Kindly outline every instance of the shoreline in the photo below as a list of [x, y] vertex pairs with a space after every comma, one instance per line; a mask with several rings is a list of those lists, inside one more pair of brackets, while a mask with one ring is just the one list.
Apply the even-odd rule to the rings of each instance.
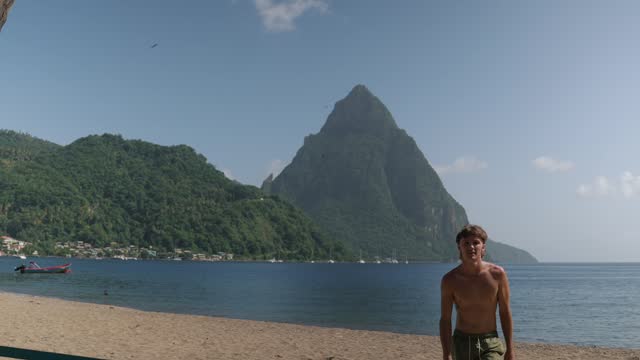
[[[202, 359], [344, 359], [441, 359], [440, 341], [438, 336], [402, 334], [379, 331], [355, 330], [283, 323], [143, 311], [129, 308], [0, 291], [0, 309], [4, 326], [0, 330], [0, 345], [26, 349], [108, 359], [174, 359], [179, 358]], [[517, 342], [515, 348], [517, 359], [615, 359], [640, 360], [640, 349], [632, 349]]]

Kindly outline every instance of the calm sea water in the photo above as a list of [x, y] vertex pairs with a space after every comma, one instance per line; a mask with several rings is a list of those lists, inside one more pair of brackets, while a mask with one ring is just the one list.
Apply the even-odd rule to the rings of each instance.
[[[284, 263], [215, 263], [156, 261], [85, 260], [73, 259], [72, 273], [65, 275], [22, 275], [11, 271], [23, 261], [16, 258], [0, 258], [0, 290], [88, 302], [123, 306], [145, 310], [215, 316], [418, 334], [437, 335], [440, 307], [439, 288], [441, 276], [456, 265], [450, 264], [308, 264]], [[510, 278], [516, 341], [640, 348], [640, 264], [538, 264], [534, 265], [505, 265]], [[41, 266], [58, 265], [66, 259], [43, 258], [36, 259]]]

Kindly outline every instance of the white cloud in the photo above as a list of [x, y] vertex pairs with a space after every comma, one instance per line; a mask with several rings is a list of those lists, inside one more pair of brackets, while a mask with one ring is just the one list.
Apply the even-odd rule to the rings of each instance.
[[614, 194], [616, 191], [615, 187], [611, 183], [606, 177], [602, 176], [598, 176], [595, 180], [594, 185], [594, 191], [596, 195], [600, 196], [604, 196], [612, 194]]
[[625, 171], [621, 177], [621, 191], [623, 195], [628, 198], [633, 197], [640, 194], [640, 176], [635, 176], [629, 171]]
[[569, 161], [564, 161], [556, 160], [550, 157], [544, 156], [540, 156], [532, 161], [533, 164], [537, 169], [553, 173], [554, 172], [559, 172], [572, 170], [574, 168], [574, 164]]
[[270, 31], [277, 32], [290, 31], [295, 29], [294, 20], [309, 10], [315, 9], [324, 14], [329, 9], [326, 0], [283, 0], [279, 1], [275, 0], [255, 0], [256, 7], [266, 29]]
[[449, 173], [466, 173], [478, 171], [487, 168], [488, 166], [487, 162], [479, 160], [473, 156], [468, 157], [460, 157], [455, 160], [453, 164], [441, 166], [435, 166], [434, 169], [439, 175], [443, 175]]
[[578, 195], [584, 197], [588, 197], [592, 195], [592, 187], [589, 185], [582, 184], [580, 185], [579, 185], [576, 191]]
[[610, 183], [607, 178], [600, 176], [595, 179], [592, 183], [588, 184], [583, 184], [579, 185], [576, 191], [577, 194], [582, 197], [594, 197], [598, 196], [601, 197], [610, 194], [614, 192], [612, 188]]
[[600, 197], [614, 195], [621, 193], [626, 198], [631, 198], [640, 195], [640, 176], [634, 176], [630, 171], [626, 171], [620, 176], [619, 183], [615, 184], [607, 178], [603, 176], [597, 176], [591, 184], [581, 184], [576, 191], [579, 196], [586, 197], [593, 197], [597, 196]]
[[278, 176], [278, 175], [284, 168], [287, 164], [283, 161], [279, 159], [274, 159], [268, 164], [267, 169], [267, 176], [272, 173], [274, 178]]
[[229, 169], [222, 169], [223, 174], [224, 172], [225, 177], [226, 177], [231, 180], [235, 180], [234, 176], [233, 175]]

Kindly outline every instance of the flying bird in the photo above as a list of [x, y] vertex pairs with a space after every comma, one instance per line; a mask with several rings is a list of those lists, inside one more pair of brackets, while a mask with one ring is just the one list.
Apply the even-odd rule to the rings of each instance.
[[154, 48], [158, 46], [158, 45], [159, 44], [155, 43], [150, 47], [153, 48]]

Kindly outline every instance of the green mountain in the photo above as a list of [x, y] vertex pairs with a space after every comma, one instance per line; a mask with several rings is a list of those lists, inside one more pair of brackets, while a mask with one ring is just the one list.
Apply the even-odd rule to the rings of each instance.
[[[363, 257], [391, 257], [438, 261], [452, 261], [458, 258], [454, 235], [468, 222], [464, 208], [447, 192], [439, 177], [411, 137], [397, 126], [388, 108], [363, 85], [358, 85], [343, 99], [338, 101], [319, 133], [307, 136], [291, 163], [274, 179], [270, 177], [263, 183], [262, 190], [281, 196], [303, 209], [332, 236], [345, 242], [354, 254], [363, 253]], [[536, 261], [533, 257], [507, 245], [492, 242], [488, 247], [489, 257], [495, 261]]]
[[337, 260], [349, 255], [344, 246], [332, 240], [301, 211], [285, 201], [266, 195], [259, 188], [239, 184], [228, 179], [191, 148], [184, 145], [167, 147], [137, 140], [127, 140], [115, 135], [89, 136], [78, 140], [67, 146], [61, 146], [26, 135], [8, 131], [0, 131], [0, 201], [0, 232], [22, 240], [33, 242], [40, 253], [53, 254], [55, 241], [83, 241], [102, 248], [115, 241], [121, 245], [152, 246], [162, 252], [179, 248], [208, 253], [230, 252], [241, 258], [254, 259], [278, 258], [303, 260], [328, 258], [330, 253]]
[[0, 161], [2, 161], [5, 166], [10, 165], [17, 161], [30, 160], [39, 154], [52, 151], [60, 147], [59, 145], [43, 140], [37, 138], [29, 135], [8, 130], [4, 130], [0, 129]]

